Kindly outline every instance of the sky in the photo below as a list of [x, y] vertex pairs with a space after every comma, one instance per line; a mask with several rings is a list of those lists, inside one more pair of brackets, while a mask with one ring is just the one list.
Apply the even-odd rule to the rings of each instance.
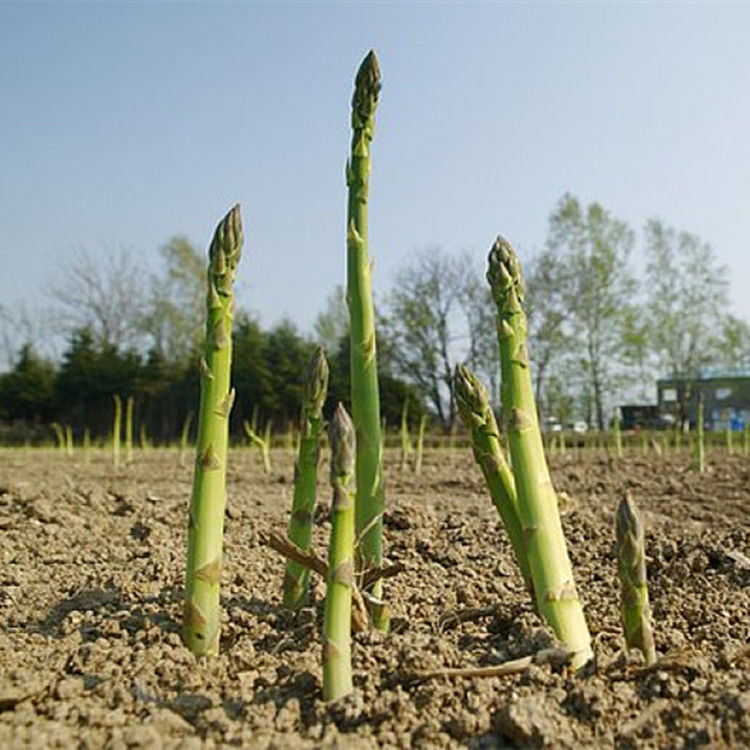
[[158, 248], [174, 235], [185, 235], [204, 250], [218, 221], [235, 201], [242, 205], [246, 242], [238, 280], [238, 303], [270, 326], [286, 315], [307, 331], [335, 285], [345, 283], [345, 163], [350, 141], [349, 118], [353, 76], [368, 48], [376, 49], [384, 79], [375, 137], [370, 198], [370, 240], [375, 259], [374, 291], [381, 295], [413, 251], [437, 245], [450, 252], [469, 251], [479, 271], [498, 231], [513, 241], [523, 260], [544, 245], [549, 214], [566, 190], [585, 203], [596, 201], [640, 232], [650, 216], [703, 236], [730, 269], [735, 312], [750, 319], [750, 252], [750, 4], [620, 3], [157, 3], [0, 4], [0, 306], [42, 303], [61, 266], [78, 247], [103, 260], [118, 246], [154, 263]]

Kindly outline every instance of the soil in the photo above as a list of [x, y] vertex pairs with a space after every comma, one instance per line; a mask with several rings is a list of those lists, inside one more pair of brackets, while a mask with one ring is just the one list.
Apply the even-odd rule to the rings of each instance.
[[[271, 476], [263, 475], [257, 453], [236, 449], [231, 456], [224, 568], [222, 654], [216, 661], [198, 661], [180, 644], [179, 625], [190, 470], [169, 450], [136, 451], [135, 462], [115, 472], [103, 452], [88, 462], [53, 451], [0, 451], [0, 748], [132, 748], [467, 747], [615, 747], [619, 748], [750, 747], [750, 460], [742, 455], [711, 454], [704, 476], [691, 470], [689, 455], [645, 456], [635, 452], [618, 461], [593, 452], [552, 456], [552, 475], [564, 509], [563, 524], [597, 655], [597, 666], [578, 676], [555, 664], [534, 664], [520, 674], [493, 678], [432, 679], [418, 684], [404, 680], [410, 670], [493, 665], [556, 645], [532, 609], [505, 535], [468, 450], [427, 452], [421, 477], [399, 471], [397, 453], [388, 453], [386, 537], [388, 561], [404, 563], [405, 571], [385, 584], [393, 612], [393, 631], [388, 637], [369, 631], [354, 636], [355, 693], [336, 705], [326, 705], [321, 697], [322, 580], [315, 581], [313, 606], [293, 614], [279, 606], [284, 559], [261, 543], [265, 533], [284, 531], [291, 501], [292, 457], [276, 450]], [[646, 516], [649, 583], [660, 663], [654, 670], [642, 670], [639, 654], [625, 653], [618, 618], [618, 594], [613, 548], [613, 516], [623, 486], [628, 486]], [[313, 544], [324, 556], [330, 492], [321, 481]]]

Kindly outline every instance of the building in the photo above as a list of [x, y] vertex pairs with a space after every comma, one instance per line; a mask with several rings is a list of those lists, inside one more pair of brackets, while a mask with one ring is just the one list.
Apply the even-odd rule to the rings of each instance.
[[666, 378], [657, 381], [657, 404], [659, 412], [662, 416], [670, 415], [675, 422], [679, 422], [682, 412], [693, 428], [697, 424], [699, 393], [704, 396], [704, 424], [707, 429], [721, 430], [730, 427], [735, 430], [741, 430], [745, 424], [750, 423], [750, 369], [707, 368], [701, 371], [699, 378], [690, 380]]

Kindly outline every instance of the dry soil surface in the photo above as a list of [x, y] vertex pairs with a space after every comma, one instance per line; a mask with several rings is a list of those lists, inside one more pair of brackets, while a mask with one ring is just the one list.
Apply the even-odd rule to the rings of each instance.
[[[687, 454], [649, 457], [634, 453], [619, 462], [600, 454], [553, 456], [553, 477], [564, 507], [563, 522], [578, 584], [596, 646], [597, 666], [576, 677], [560, 666], [534, 664], [517, 676], [432, 680], [415, 684], [405, 679], [415, 669], [493, 665], [555, 645], [530, 604], [512, 560], [510, 548], [469, 452], [429, 452], [421, 476], [400, 473], [396, 453], [388, 456], [386, 536], [388, 559], [406, 568], [386, 585], [393, 612], [393, 634], [359, 633], [354, 638], [355, 693], [331, 707], [321, 701], [321, 581], [315, 582], [313, 607], [292, 614], [279, 606], [284, 561], [261, 543], [267, 532], [284, 530], [291, 500], [292, 459], [276, 451], [272, 475], [263, 475], [256, 454], [236, 449], [231, 456], [223, 586], [222, 656], [211, 662], [199, 662], [180, 644], [179, 625], [190, 467], [180, 465], [176, 452], [154, 450], [135, 454], [135, 462], [115, 472], [102, 452], [89, 463], [51, 451], [0, 451], [0, 748], [101, 748], [496, 747], [750, 747], [750, 458], [710, 454], [708, 474], [691, 471]], [[629, 486], [646, 517], [648, 569], [660, 666], [647, 672], [639, 668], [639, 655], [623, 653], [613, 545], [613, 514], [623, 486]], [[321, 480], [313, 543], [324, 556], [328, 529], [329, 490]], [[463, 622], [455, 613], [474, 614]]]

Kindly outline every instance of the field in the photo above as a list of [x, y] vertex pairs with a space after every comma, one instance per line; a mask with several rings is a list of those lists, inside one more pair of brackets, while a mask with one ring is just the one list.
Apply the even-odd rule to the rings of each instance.
[[[54, 450], [5, 449], [0, 458], [0, 747], [9, 748], [429, 747], [750, 747], [750, 461], [744, 456], [711, 451], [704, 476], [691, 471], [688, 454], [646, 455], [632, 449], [619, 461], [593, 449], [550, 457], [577, 582], [596, 644], [597, 668], [576, 678], [554, 664], [535, 664], [517, 675], [409, 681], [413, 670], [485, 666], [528, 655], [553, 645], [550, 635], [530, 606], [506, 539], [469, 450], [429, 450], [421, 477], [399, 472], [397, 452], [387, 452], [386, 555], [406, 569], [385, 583], [393, 611], [393, 634], [359, 633], [354, 636], [355, 693], [330, 709], [321, 699], [320, 630], [323, 583], [317, 579], [315, 607], [292, 614], [279, 606], [284, 559], [262, 544], [267, 532], [284, 532], [292, 497], [292, 455], [275, 449], [271, 476], [263, 473], [257, 453], [235, 448], [230, 455], [223, 597], [222, 655], [212, 663], [199, 663], [181, 644], [178, 632], [191, 469], [170, 450], [135, 451], [135, 462], [116, 471], [103, 451], [87, 463]], [[653, 670], [640, 669], [639, 656], [623, 654], [613, 544], [613, 516], [624, 485], [645, 513], [650, 586], [660, 664]], [[315, 548], [323, 554], [328, 532], [329, 489], [321, 482], [314, 535]]]

